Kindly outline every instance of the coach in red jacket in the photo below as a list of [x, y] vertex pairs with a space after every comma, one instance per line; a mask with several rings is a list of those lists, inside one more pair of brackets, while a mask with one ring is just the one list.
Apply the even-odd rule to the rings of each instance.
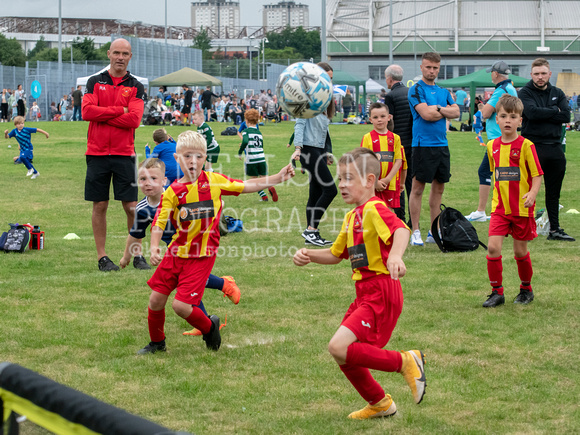
[[134, 211], [138, 197], [134, 143], [135, 129], [140, 125], [144, 108], [144, 86], [126, 70], [132, 55], [130, 43], [124, 39], [115, 39], [107, 53], [110, 60], [109, 70], [90, 77], [87, 83], [85, 95], [82, 102], [82, 119], [90, 122], [88, 132], [88, 143], [86, 155], [87, 169], [85, 185], [85, 200], [93, 202], [92, 227], [97, 250], [99, 271], [111, 271], [120, 269], [108, 257], [105, 250], [106, 236], [106, 217], [109, 200], [110, 183], [112, 178], [115, 200], [121, 200], [127, 217], [128, 230], [132, 227], [134, 220]]

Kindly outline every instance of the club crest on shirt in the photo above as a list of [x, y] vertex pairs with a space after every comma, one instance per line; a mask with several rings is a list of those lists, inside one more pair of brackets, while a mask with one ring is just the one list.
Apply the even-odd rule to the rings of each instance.
[[210, 189], [210, 185], [208, 181], [203, 181], [202, 183], [198, 183], [198, 191], [202, 193], [208, 192]]
[[358, 216], [355, 216], [353, 224], [353, 229], [358, 230], [361, 228], [361, 224], [360, 219]]
[[123, 87], [122, 92], [121, 90], [121, 95], [124, 97], [129, 97], [131, 94], [132, 89], [129, 87]]
[[520, 150], [518, 149], [513, 149], [512, 151], [511, 149], [510, 156], [512, 158], [519, 158], [520, 154]]

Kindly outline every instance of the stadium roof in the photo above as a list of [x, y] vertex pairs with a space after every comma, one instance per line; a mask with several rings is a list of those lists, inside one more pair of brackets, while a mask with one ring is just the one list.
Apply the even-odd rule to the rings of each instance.
[[[465, 51], [498, 51], [498, 46], [488, 42], [497, 40], [508, 41], [514, 50], [527, 51], [530, 47], [524, 47], [520, 41], [533, 41], [534, 48], [554, 39], [563, 40], [573, 43], [574, 38], [580, 38], [580, 1], [576, 0], [456, 0], [392, 0], [392, 35], [395, 45], [410, 38], [430, 43], [435, 48], [432, 41], [446, 42], [448, 46], [444, 51], [462, 51], [458, 44], [460, 40], [478, 41], [480, 45], [472, 44]], [[327, 39], [341, 45], [346, 51], [352, 51], [348, 43], [355, 41], [368, 41], [367, 52], [374, 52], [374, 42], [390, 40], [391, 0], [327, 0]]]

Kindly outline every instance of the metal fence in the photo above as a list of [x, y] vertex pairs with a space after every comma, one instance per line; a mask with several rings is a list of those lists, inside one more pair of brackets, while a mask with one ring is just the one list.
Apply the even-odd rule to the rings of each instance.
[[[304, 59], [264, 59], [258, 56], [248, 59], [210, 59], [202, 60], [202, 54], [200, 50], [131, 37], [126, 37], [131, 44], [133, 56], [129, 64], [129, 70], [134, 74], [151, 80], [186, 67], [201, 71], [221, 79], [223, 83], [223, 88], [215, 91], [233, 92], [240, 96], [256, 93], [263, 89], [275, 89], [277, 78], [288, 65]], [[16, 89], [18, 84], [22, 84], [27, 97], [27, 107], [31, 107], [33, 101], [37, 102], [44, 121], [49, 119], [51, 102], [58, 104], [63, 95], [68, 95], [76, 86], [77, 78], [88, 76], [96, 73], [108, 65], [108, 61], [61, 62], [63, 63], [38, 61], [22, 67], [0, 66], [0, 88]], [[31, 83], [38, 81], [42, 90], [39, 98], [35, 99], [31, 96]], [[155, 94], [157, 89], [151, 89], [149, 94]]]

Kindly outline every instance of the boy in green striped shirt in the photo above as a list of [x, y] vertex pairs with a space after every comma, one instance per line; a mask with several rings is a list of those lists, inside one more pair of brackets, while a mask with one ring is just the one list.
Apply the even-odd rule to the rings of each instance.
[[193, 113], [192, 119], [193, 123], [197, 126], [197, 132], [201, 133], [206, 139], [207, 149], [207, 159], [205, 165], [205, 171], [213, 172], [212, 168], [212, 164], [217, 163], [220, 151], [220, 147], [215, 138], [213, 131], [209, 125], [205, 122], [204, 111], [198, 110]]
[[[248, 127], [242, 133], [242, 141], [238, 153], [238, 157], [241, 161], [243, 158], [242, 154], [246, 152], [245, 163], [245, 172], [247, 177], [254, 178], [268, 175], [266, 160], [263, 147], [263, 137], [257, 127], [259, 120], [259, 112], [255, 109], [251, 109], [245, 112], [245, 120]], [[278, 196], [274, 186], [267, 189], [271, 195], [274, 202], [278, 201]], [[268, 197], [264, 190], [259, 190], [260, 201], [268, 201]]]

